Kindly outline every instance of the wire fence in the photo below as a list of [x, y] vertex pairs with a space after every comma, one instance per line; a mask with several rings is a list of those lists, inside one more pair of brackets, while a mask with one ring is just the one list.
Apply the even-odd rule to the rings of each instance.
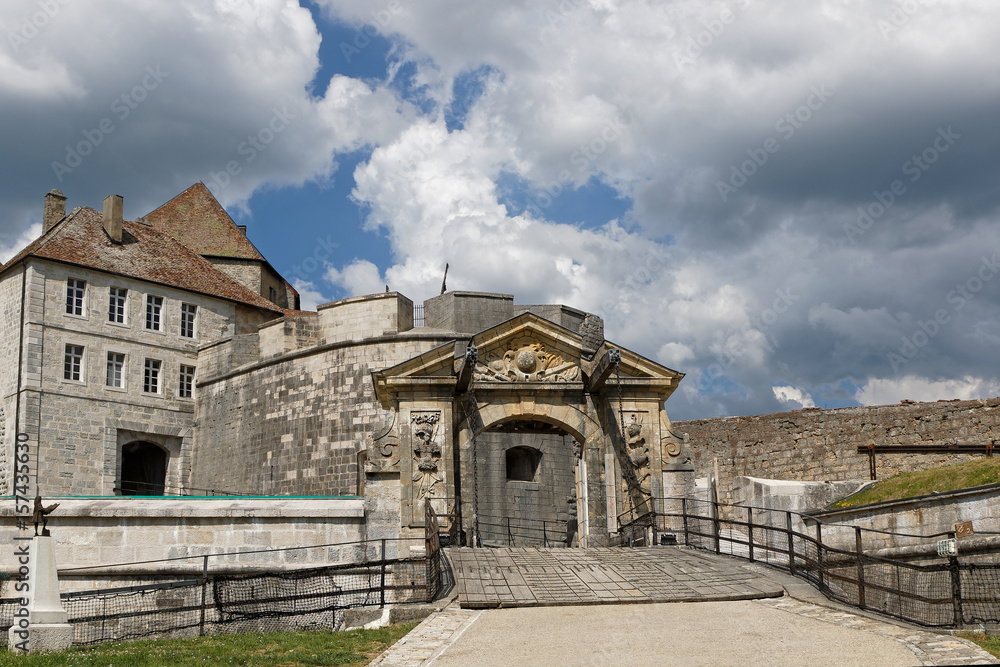
[[[330, 545], [365, 555], [365, 561], [276, 571], [235, 573], [211, 572], [210, 560], [244, 554], [216, 554], [202, 556], [202, 575], [139, 583], [128, 586], [64, 593], [60, 597], [74, 631], [74, 646], [144, 638], [182, 637], [240, 632], [269, 632], [283, 630], [343, 629], [346, 610], [431, 601], [442, 591], [444, 582], [437, 517], [428, 502], [424, 538], [415, 540], [399, 539], [368, 540]], [[0, 632], [12, 626], [14, 613], [20, 606], [20, 598], [0, 598]], [[398, 557], [405, 549], [411, 552], [420, 543], [416, 556]], [[172, 559], [123, 565], [169, 563]], [[72, 572], [77, 575], [89, 568], [73, 568]], [[287, 552], [315, 547], [281, 549]]]
[[[656, 499], [619, 517], [619, 535], [622, 546], [637, 546], [668, 542], [662, 537], [683, 534], [683, 544], [779, 567], [812, 583], [830, 599], [928, 627], [955, 627], [979, 623], [1000, 623], [1000, 562], [978, 562], [946, 554], [923, 563], [872, 555], [872, 547], [883, 548], [888, 536], [911, 543], [955, 535], [951, 534], [917, 535], [826, 523], [795, 512], [683, 498]], [[845, 544], [844, 533], [851, 534], [853, 544]]]

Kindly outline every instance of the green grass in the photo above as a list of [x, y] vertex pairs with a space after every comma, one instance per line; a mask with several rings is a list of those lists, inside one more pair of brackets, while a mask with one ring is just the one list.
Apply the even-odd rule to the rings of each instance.
[[0, 666], [25, 666], [136, 667], [242, 665], [257, 667], [287, 667], [329, 665], [347, 666], [364, 665], [415, 627], [416, 623], [406, 623], [372, 630], [357, 629], [344, 632], [330, 632], [326, 631], [220, 635], [187, 639], [152, 640], [104, 644], [99, 646], [74, 648], [62, 653], [40, 654], [26, 656], [5, 651], [0, 653]]
[[945, 492], [989, 484], [1000, 483], [1000, 457], [986, 457], [968, 462], [915, 472], [905, 473], [880, 481], [856, 494], [843, 499], [831, 505], [829, 509], [841, 509], [885, 501], [904, 499], [929, 494], [933, 492]]
[[958, 633], [959, 637], [972, 641], [996, 657], [1000, 657], [1000, 636], [990, 635], [986, 635], [978, 633]]

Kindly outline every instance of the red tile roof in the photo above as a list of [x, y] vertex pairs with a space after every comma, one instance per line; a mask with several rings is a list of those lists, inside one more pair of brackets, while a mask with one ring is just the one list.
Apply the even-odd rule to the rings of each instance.
[[266, 261], [262, 255], [249, 240], [202, 182], [198, 182], [141, 219], [157, 229], [171, 235], [189, 248], [202, 255]]
[[90, 208], [77, 208], [46, 234], [35, 240], [0, 269], [0, 275], [25, 257], [37, 257], [85, 267], [238, 302], [277, 313], [283, 314], [284, 310], [225, 275], [197, 253], [171, 236], [156, 229], [150, 225], [126, 220], [123, 224], [123, 244], [114, 243], [103, 228], [102, 214]]

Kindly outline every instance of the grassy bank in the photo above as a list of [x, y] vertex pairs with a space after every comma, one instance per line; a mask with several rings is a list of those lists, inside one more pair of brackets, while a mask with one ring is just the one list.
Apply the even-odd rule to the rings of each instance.
[[830, 509], [840, 509], [886, 501], [910, 498], [936, 492], [940, 493], [989, 484], [1000, 483], [1000, 456], [979, 459], [949, 466], [915, 472], [905, 473], [880, 481], [856, 494], [843, 499], [831, 505]]
[[959, 637], [972, 641], [996, 657], [1000, 657], [1000, 637], [993, 635], [985, 635], [977, 633], [959, 633]]
[[415, 627], [415, 622], [370, 630], [354, 630], [343, 632], [286, 632], [263, 634], [235, 634], [183, 639], [136, 641], [77, 648], [61, 653], [24, 656], [0, 651], [0, 666], [47, 667], [51, 666], [108, 667], [134, 667], [243, 665], [255, 667], [290, 667], [324, 665], [351, 666], [364, 665]]

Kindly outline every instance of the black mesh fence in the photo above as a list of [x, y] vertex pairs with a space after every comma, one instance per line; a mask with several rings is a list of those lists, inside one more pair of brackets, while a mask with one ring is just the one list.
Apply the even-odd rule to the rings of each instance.
[[[342, 629], [346, 610], [395, 604], [432, 601], [441, 592], [444, 580], [436, 516], [428, 509], [426, 532], [418, 550], [413, 540], [376, 540], [310, 547], [301, 549], [337, 547], [341, 553], [363, 554], [367, 560], [327, 566], [237, 573], [212, 573], [209, 561], [214, 558], [224, 561], [233, 554], [205, 555], [202, 575], [136, 583], [128, 586], [65, 593], [60, 596], [74, 630], [74, 644], [81, 645], [144, 638], [179, 637], [240, 632], [267, 632], [283, 630]], [[19, 598], [1, 598], [0, 603], [0, 633], [10, 627], [21, 602]], [[384, 556], [416, 551], [413, 557], [388, 558]], [[383, 557], [367, 561], [368, 554], [378, 553]], [[116, 565], [146, 565], [170, 561], [153, 561], [145, 563]]]
[[[641, 533], [655, 542], [658, 535], [668, 533], [686, 545], [777, 566], [806, 579], [831, 599], [929, 627], [952, 627], [981, 623], [1000, 623], [1000, 561], [987, 562], [948, 554], [913, 563], [900, 555], [890, 558], [871, 553], [888, 545], [915, 546], [948, 534], [925, 536], [879, 531], [838, 524], [823, 524], [813, 518], [793, 512], [718, 503], [694, 499], [659, 499], [650, 502], [648, 511], [634, 511], [618, 517], [622, 545], [636, 544]], [[668, 506], [681, 508], [679, 512], [656, 512], [654, 508], [668, 504], [661, 501], [675, 501]]]

